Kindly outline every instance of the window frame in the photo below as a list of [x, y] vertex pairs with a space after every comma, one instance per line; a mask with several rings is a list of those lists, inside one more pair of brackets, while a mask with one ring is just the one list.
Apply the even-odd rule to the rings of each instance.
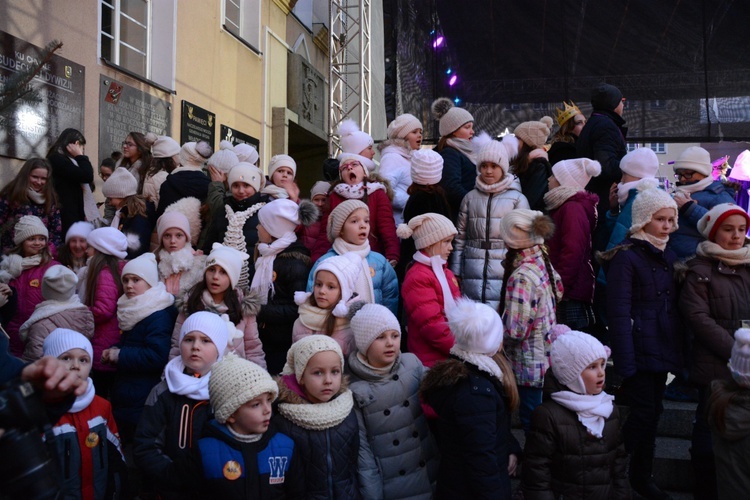
[[[221, 24], [222, 29], [258, 55], [262, 55], [260, 48], [262, 31], [261, 14], [262, 4], [260, 0], [223, 0], [221, 4], [222, 7]], [[239, 13], [239, 25], [236, 30], [230, 27], [227, 22], [227, 2], [237, 5]], [[231, 25], [236, 25], [235, 21], [230, 19]], [[251, 22], [254, 26], [248, 26]]]

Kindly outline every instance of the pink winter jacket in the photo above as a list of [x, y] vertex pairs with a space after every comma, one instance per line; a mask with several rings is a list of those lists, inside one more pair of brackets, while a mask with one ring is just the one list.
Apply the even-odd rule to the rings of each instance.
[[31, 362], [38, 360], [43, 356], [43, 345], [44, 341], [51, 332], [57, 328], [64, 328], [73, 330], [82, 334], [89, 339], [93, 338], [95, 330], [95, 324], [93, 314], [85, 305], [81, 304], [80, 306], [71, 308], [51, 315], [36, 322], [29, 327], [27, 336], [25, 349], [22, 358], [24, 361]]
[[[342, 329], [334, 331], [335, 332], [329, 336], [332, 338], [338, 343], [342, 350], [345, 360], [348, 356], [348, 354], [357, 350], [353, 334], [350, 326]], [[293, 343], [295, 343], [302, 338], [315, 334], [325, 335], [325, 333], [319, 331], [315, 331], [303, 325], [300, 319], [298, 317], [293, 326], [292, 336], [293, 338]]]
[[[94, 355], [92, 365], [95, 370], [112, 372], [116, 370], [116, 366], [111, 364], [105, 364], [101, 362], [102, 352], [119, 342], [121, 333], [117, 316], [117, 301], [122, 293], [118, 293], [117, 281], [106, 265], [98, 275], [96, 283], [96, 301], [89, 308], [93, 315], [95, 324], [95, 332], [91, 341]], [[120, 273], [126, 262], [120, 260], [118, 264]]]
[[[426, 367], [431, 367], [438, 361], [448, 358], [450, 350], [454, 344], [454, 338], [448, 326], [445, 314], [442, 290], [437, 278], [429, 266], [414, 261], [406, 274], [401, 290], [408, 329], [407, 344], [409, 352], [414, 353]], [[444, 264], [443, 268], [454, 299], [460, 298], [460, 290], [454, 274]]]

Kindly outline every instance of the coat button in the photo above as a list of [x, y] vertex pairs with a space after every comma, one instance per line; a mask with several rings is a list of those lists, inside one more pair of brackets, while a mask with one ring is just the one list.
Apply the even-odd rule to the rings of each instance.
[[411, 403], [407, 400], [405, 401], [404, 401], [403, 405], [404, 407], [408, 407], [410, 404]]
[[667, 290], [665, 293], [668, 295], [670, 295], [670, 290]]
[[479, 388], [477, 386], [473, 386], [473, 390], [477, 390]]
[[420, 436], [419, 435], [418, 431], [415, 431], [412, 433], [412, 437], [416, 438]]
[[661, 296], [662, 292], [660, 291], [658, 291], [657, 294], [657, 296]]
[[404, 476], [406, 473], [406, 471], [404, 470], [400, 470], [399, 473], [399, 475]]
[[393, 441], [393, 445], [396, 446], [400, 445], [399, 444], [399, 439], [398, 441], [397, 439]]
[[656, 270], [656, 267], [652, 267], [652, 272], [656, 272], [657, 268]]
[[385, 409], [384, 411], [384, 415], [387, 416], [389, 416], [391, 412], [390, 411], [389, 409]]
[[420, 467], [424, 467], [426, 464], [424, 460], [420, 460], [419, 463], [419, 465]]
[[392, 378], [394, 380], [399, 380], [399, 378], [398, 374], [394, 374]]

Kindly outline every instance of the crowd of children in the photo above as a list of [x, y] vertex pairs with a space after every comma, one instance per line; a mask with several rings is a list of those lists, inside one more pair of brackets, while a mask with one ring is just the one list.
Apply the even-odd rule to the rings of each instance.
[[[512, 498], [511, 477], [519, 478], [523, 498], [669, 498], [652, 478], [656, 438], [668, 374], [688, 375], [700, 391], [692, 448], [695, 472], [709, 472], [698, 490], [728, 497], [747, 491], [750, 430], [750, 330], [743, 329], [750, 278], [749, 214], [728, 199], [730, 188], [706, 175], [711, 160], [702, 148], [688, 148], [673, 166], [680, 182], [674, 196], [656, 186], [657, 161], [651, 150], [637, 149], [621, 159], [622, 182], [611, 187], [607, 215], [597, 213], [602, 201], [585, 187], [603, 171], [598, 161], [571, 157], [549, 164], [545, 148], [552, 120], [525, 122], [502, 141], [474, 135], [472, 114], [441, 100], [434, 106], [442, 139], [434, 150], [422, 149], [422, 123], [411, 114], [400, 115], [390, 124], [378, 172], [371, 137], [349, 122], [342, 124], [337, 181], [315, 183], [307, 201], [296, 184], [297, 164], [290, 155], [273, 155], [264, 174], [255, 148], [222, 142], [215, 154], [206, 142], [179, 144], [170, 137], [129, 132], [118, 164], [101, 164], [105, 211], [91, 212], [90, 165], [80, 131], [66, 130], [45, 159], [31, 159], [0, 193], [3, 259], [0, 263], [0, 312], [12, 354], [30, 361], [53, 355], [85, 381], [85, 391], [54, 427], [64, 496], [86, 498], [207, 498]], [[606, 336], [602, 336], [593, 296], [606, 288]], [[606, 368], [610, 364], [622, 383], [605, 392]], [[602, 216], [609, 235], [598, 249], [594, 235]], [[510, 430], [514, 412], [520, 416], [524, 447]], [[617, 404], [630, 407], [622, 423]]]

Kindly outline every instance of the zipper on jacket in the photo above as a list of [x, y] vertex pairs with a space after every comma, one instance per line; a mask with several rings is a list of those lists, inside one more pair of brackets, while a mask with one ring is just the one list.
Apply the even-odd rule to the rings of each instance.
[[333, 473], [333, 468], [331, 454], [330, 429], [326, 429], [326, 446], [327, 476], [328, 494], [328, 498], [334, 498], [333, 481], [332, 475]]
[[178, 447], [181, 449], [185, 449], [187, 444], [189, 427], [189, 418], [190, 408], [188, 404], [183, 404], [181, 409], [178, 434]]
[[481, 296], [481, 302], [486, 303], [486, 295], [487, 279], [490, 251], [490, 244], [489, 240], [491, 205], [494, 193], [489, 193], [486, 216], [485, 241], [485, 259], [483, 268], [483, 272]]

